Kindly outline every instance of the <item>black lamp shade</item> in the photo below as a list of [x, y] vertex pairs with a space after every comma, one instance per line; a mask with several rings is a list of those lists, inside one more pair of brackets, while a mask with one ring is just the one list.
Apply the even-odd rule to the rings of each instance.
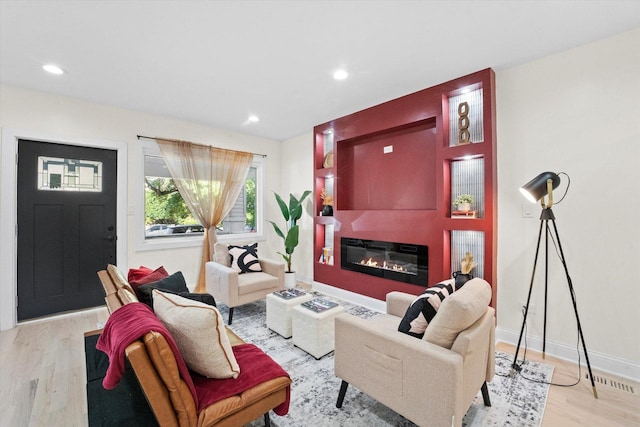
[[556, 189], [560, 183], [560, 177], [555, 172], [543, 172], [521, 187], [520, 192], [530, 201], [534, 203], [541, 199], [548, 194], [547, 180], [551, 179], [552, 183], [552, 189]]

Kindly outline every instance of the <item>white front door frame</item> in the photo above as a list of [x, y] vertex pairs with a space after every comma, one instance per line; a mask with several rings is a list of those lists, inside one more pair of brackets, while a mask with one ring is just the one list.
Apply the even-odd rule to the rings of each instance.
[[17, 167], [18, 139], [25, 139], [43, 142], [117, 150], [117, 222], [118, 238], [116, 246], [117, 254], [117, 264], [126, 268], [128, 231], [127, 210], [127, 185], [128, 157], [127, 152], [128, 146], [126, 142], [90, 139], [54, 135], [44, 133], [3, 128], [1, 136], [0, 163], [0, 314], [0, 330], [6, 330], [15, 327], [17, 323], [17, 238], [16, 234], [17, 216]]

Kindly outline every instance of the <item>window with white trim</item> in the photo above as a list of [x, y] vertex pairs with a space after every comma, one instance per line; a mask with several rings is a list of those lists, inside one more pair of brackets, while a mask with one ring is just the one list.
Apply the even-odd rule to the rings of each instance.
[[[153, 143], [145, 143], [143, 150], [144, 163], [142, 185], [143, 189], [142, 206], [143, 213], [136, 216], [144, 222], [144, 233], [137, 249], [155, 249], [201, 245], [204, 229], [191, 214], [175, 185], [157, 146]], [[262, 235], [263, 194], [265, 158], [256, 155], [249, 171], [243, 188], [234, 206], [222, 222], [216, 226], [217, 240], [259, 239]]]

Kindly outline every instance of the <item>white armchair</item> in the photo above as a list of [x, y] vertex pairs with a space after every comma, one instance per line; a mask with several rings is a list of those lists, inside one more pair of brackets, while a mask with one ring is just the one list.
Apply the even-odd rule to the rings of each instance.
[[[488, 306], [492, 289], [483, 279], [473, 279], [443, 301], [437, 314], [427, 328], [432, 328], [432, 337], [421, 339], [399, 332], [398, 326], [408, 307], [417, 296], [399, 292], [387, 293], [387, 314], [368, 320], [345, 314], [338, 316], [335, 322], [335, 373], [342, 381], [336, 406], [342, 407], [347, 389], [350, 384], [417, 424], [423, 426], [460, 426], [463, 417], [480, 389], [485, 405], [491, 406], [486, 382], [493, 378], [495, 366], [495, 310]], [[482, 287], [482, 301], [473, 303], [475, 307], [462, 300], [474, 293], [474, 288]], [[443, 343], [439, 333], [443, 331], [450, 343]], [[479, 313], [470, 317], [469, 312]], [[463, 327], [455, 332], [456, 327]]]
[[233, 313], [235, 307], [262, 299], [268, 294], [278, 290], [284, 289], [284, 274], [285, 264], [267, 259], [258, 258], [262, 271], [242, 274], [230, 267], [230, 262], [227, 244], [215, 243], [214, 261], [206, 263], [206, 292], [211, 294], [216, 299], [229, 307], [228, 325], [232, 325]]

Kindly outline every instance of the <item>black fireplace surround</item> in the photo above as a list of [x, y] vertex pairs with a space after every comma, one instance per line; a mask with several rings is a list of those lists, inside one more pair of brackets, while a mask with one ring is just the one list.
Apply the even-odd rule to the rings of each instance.
[[391, 280], [428, 287], [428, 246], [401, 243], [341, 237], [341, 268]]

